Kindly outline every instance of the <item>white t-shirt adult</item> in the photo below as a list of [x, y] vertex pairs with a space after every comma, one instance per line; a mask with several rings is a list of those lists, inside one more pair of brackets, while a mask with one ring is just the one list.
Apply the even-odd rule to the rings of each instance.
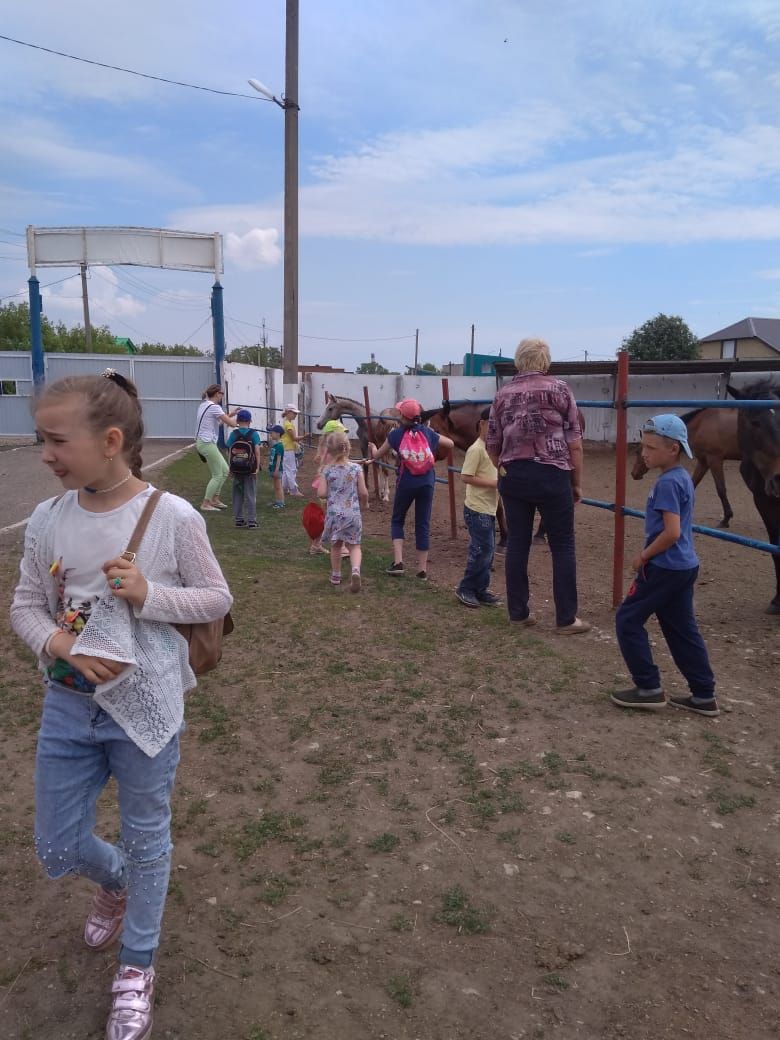
[[218, 442], [219, 438], [220, 416], [226, 414], [221, 406], [207, 399], [198, 408], [196, 423], [196, 439], [205, 442]]

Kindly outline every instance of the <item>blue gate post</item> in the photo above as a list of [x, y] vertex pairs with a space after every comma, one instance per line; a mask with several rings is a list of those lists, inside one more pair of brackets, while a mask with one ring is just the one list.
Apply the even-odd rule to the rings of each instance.
[[[211, 305], [216, 379], [217, 383], [222, 384], [222, 371], [225, 354], [225, 344], [223, 299], [222, 295], [223, 289], [219, 281], [215, 281], [212, 288]], [[219, 423], [219, 445], [223, 450], [225, 446], [223, 427], [223, 423]]]
[[37, 395], [43, 388], [45, 381], [45, 361], [42, 336], [42, 323], [41, 319], [42, 305], [39, 282], [37, 276], [33, 275], [28, 279], [31, 341], [31, 360], [34, 394]]

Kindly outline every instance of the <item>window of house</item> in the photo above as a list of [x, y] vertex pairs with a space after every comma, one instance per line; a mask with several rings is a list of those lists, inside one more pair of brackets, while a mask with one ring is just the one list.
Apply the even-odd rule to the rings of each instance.
[[726, 359], [732, 359], [736, 358], [736, 340], [722, 340], [721, 358]]
[[15, 380], [0, 380], [0, 395], [7, 396], [17, 396], [17, 384]]

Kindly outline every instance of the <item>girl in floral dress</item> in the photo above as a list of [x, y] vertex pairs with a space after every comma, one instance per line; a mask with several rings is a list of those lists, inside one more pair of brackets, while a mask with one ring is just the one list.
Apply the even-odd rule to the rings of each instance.
[[327, 498], [325, 525], [321, 540], [330, 542], [331, 568], [330, 584], [337, 586], [341, 584], [341, 562], [343, 545], [348, 549], [351, 569], [350, 591], [356, 593], [361, 590], [361, 541], [362, 527], [361, 508], [368, 508], [368, 494], [362, 468], [359, 464], [349, 461], [349, 439], [345, 433], [335, 432], [327, 435], [325, 464], [321, 469], [316, 492], [320, 498]]

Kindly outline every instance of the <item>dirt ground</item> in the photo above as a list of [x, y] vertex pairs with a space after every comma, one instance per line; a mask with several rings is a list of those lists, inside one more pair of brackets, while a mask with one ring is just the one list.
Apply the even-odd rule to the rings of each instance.
[[[365, 519], [365, 588], [359, 597], [327, 586], [328, 560], [308, 556], [294, 501], [282, 515], [268, 511], [268, 489], [261, 478], [261, 525], [252, 549], [226, 516], [208, 517], [214, 544], [236, 597], [236, 628], [219, 669], [191, 695], [174, 807], [174, 860], [160, 959], [155, 1037], [173, 1040], [550, 1040], [735, 1040], [780, 1037], [780, 987], [778, 906], [780, 741], [776, 703], [780, 658], [780, 619], [763, 613], [775, 589], [770, 557], [702, 537], [698, 613], [719, 682], [720, 719], [622, 712], [608, 704], [608, 693], [626, 681], [615, 641], [611, 605], [611, 513], [580, 506], [577, 524], [581, 615], [595, 624], [591, 634], [564, 638], [553, 633], [549, 552], [533, 548], [533, 606], [542, 623], [532, 631], [510, 631], [502, 610], [467, 611], [451, 594], [462, 571], [466, 536], [450, 541], [445, 488], [437, 493], [430, 584], [387, 578], [389, 509], [374, 502]], [[49, 883], [36, 863], [31, 844], [33, 754], [40, 694], [29, 653], [8, 636], [0, 646], [0, 761], [5, 779], [0, 796], [0, 1036], [25, 1040], [95, 1040], [102, 1036], [114, 952], [91, 954], [79, 942], [90, 889], [80, 879]], [[585, 494], [602, 500], [614, 497], [613, 454], [608, 448], [587, 446]], [[736, 530], [764, 539], [759, 519], [733, 465], [726, 471]], [[196, 502], [203, 468], [188, 458], [168, 471], [168, 485]], [[4, 602], [9, 598], [22, 535], [11, 531], [0, 542]], [[695, 518], [710, 525], [721, 515], [712, 481], [704, 478]], [[659, 646], [667, 691], [682, 692], [680, 679]], [[641, 541], [641, 521], [626, 519], [629, 548]], [[631, 504], [641, 509], [649, 484], [631, 484]], [[112, 820], [110, 794], [103, 804], [104, 821]], [[499, 562], [493, 588], [504, 591]]]

